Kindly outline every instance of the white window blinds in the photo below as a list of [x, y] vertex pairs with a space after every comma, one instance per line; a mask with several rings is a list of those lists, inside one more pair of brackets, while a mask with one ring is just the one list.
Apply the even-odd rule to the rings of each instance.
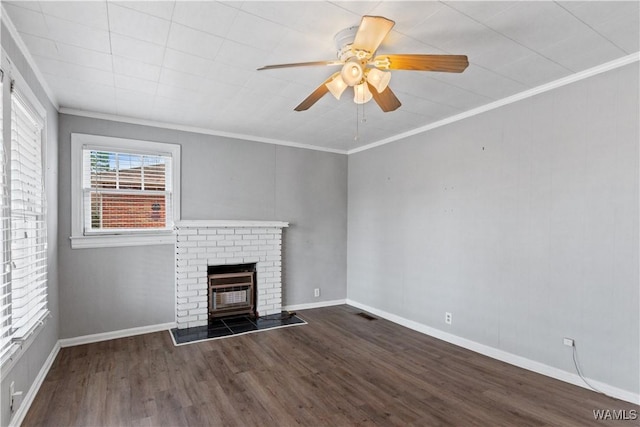
[[12, 90], [11, 101], [10, 205], [10, 242], [11, 334], [14, 340], [24, 340], [47, 313], [47, 251], [46, 218], [42, 151], [42, 133], [43, 121], [26, 100], [19, 92]]
[[173, 227], [172, 186], [172, 158], [169, 154], [122, 152], [85, 146], [82, 153], [83, 159], [83, 196], [84, 230], [85, 234], [96, 233], [111, 233], [153, 230], [169, 230]]

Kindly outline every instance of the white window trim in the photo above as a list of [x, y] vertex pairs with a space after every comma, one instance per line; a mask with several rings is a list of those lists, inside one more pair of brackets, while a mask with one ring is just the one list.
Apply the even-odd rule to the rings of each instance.
[[72, 225], [70, 240], [72, 249], [111, 247], [170, 244], [175, 243], [175, 232], [171, 230], [164, 230], [133, 232], [129, 232], [121, 234], [99, 234], [85, 235], [84, 228], [83, 195], [82, 189], [83, 163], [82, 149], [86, 145], [95, 145], [116, 151], [121, 150], [135, 150], [152, 153], [157, 152], [170, 153], [172, 157], [172, 199], [173, 219], [174, 223], [180, 220], [180, 164], [180, 145], [175, 144], [75, 133], [71, 133], [71, 141]]

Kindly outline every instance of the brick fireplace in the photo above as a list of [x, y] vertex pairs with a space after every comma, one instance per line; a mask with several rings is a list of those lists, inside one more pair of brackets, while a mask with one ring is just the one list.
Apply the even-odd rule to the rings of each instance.
[[209, 317], [208, 276], [209, 267], [238, 264], [256, 264], [256, 298], [255, 311], [260, 315], [280, 314], [282, 306], [282, 229], [289, 226], [287, 222], [273, 221], [231, 221], [209, 220], [191, 220], [176, 222], [176, 321], [178, 329], [206, 325]]

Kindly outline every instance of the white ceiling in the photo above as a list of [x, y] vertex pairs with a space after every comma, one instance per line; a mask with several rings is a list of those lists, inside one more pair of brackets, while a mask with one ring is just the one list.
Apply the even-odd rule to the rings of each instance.
[[[268, 1], [193, 2], [181, 1], [78, 1], [2, 2], [5, 9], [61, 107], [90, 111], [343, 150], [350, 150], [420, 127], [639, 51], [639, 1], [517, 2], [354, 1], [350, 2]], [[339, 102], [328, 94], [305, 113], [292, 110], [335, 70], [324, 66], [257, 71], [258, 67], [269, 64], [334, 59], [337, 55], [333, 37], [339, 30], [358, 24], [363, 14], [384, 16], [397, 22], [378, 52], [405, 53], [466, 54], [471, 64], [463, 74], [393, 71], [390, 86], [403, 104], [397, 111], [383, 114], [373, 101], [364, 106], [365, 122], [357, 122], [355, 105], [346, 93]], [[359, 139], [354, 141], [357, 123]]]

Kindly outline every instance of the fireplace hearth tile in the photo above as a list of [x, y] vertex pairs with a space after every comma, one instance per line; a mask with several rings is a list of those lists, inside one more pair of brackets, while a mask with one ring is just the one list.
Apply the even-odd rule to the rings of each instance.
[[290, 326], [306, 324], [305, 321], [296, 315], [286, 312], [254, 318], [248, 316], [236, 316], [227, 318], [215, 319], [211, 319], [207, 325], [181, 329], [175, 328], [169, 330], [175, 345], [182, 345], [202, 341], [222, 338], [249, 333]]

